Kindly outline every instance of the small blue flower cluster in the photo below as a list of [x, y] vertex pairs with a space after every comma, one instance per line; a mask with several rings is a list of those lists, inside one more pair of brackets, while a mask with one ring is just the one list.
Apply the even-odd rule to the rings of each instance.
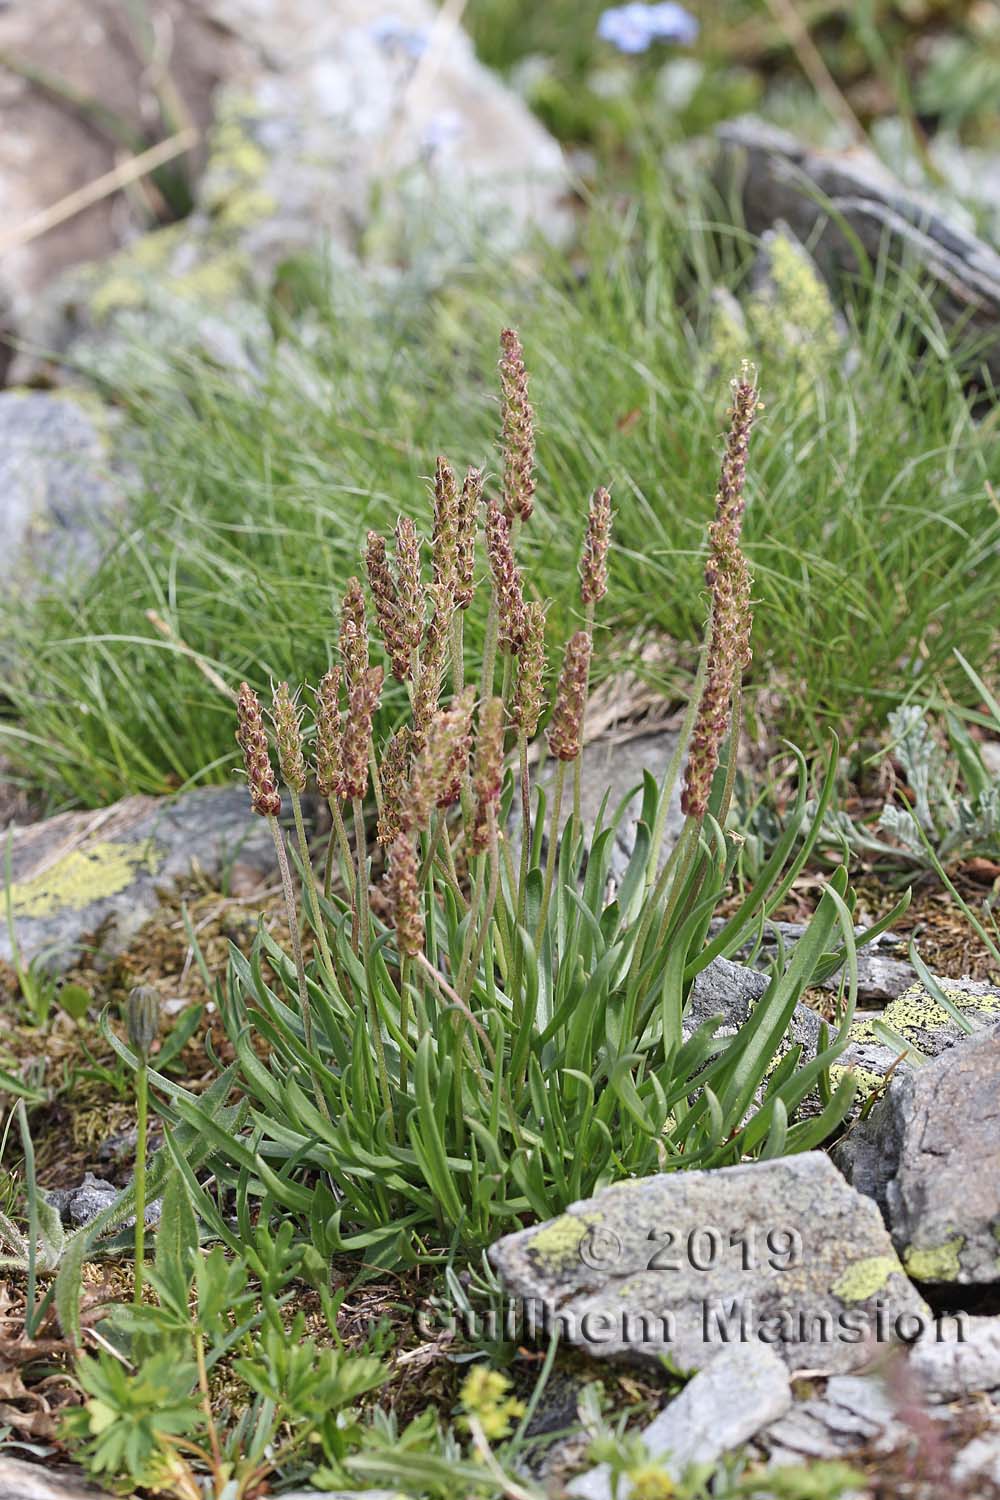
[[426, 50], [429, 40], [427, 29], [409, 27], [396, 16], [392, 14], [386, 14], [371, 23], [367, 30], [376, 43], [385, 51], [398, 50], [415, 60], [420, 58]]
[[599, 38], [610, 43], [623, 53], [637, 54], [646, 51], [652, 43], [658, 41], [689, 45], [696, 40], [700, 28], [697, 19], [673, 0], [661, 0], [657, 3], [643, 3], [639, 0], [613, 7], [603, 11], [598, 24], [597, 33]]

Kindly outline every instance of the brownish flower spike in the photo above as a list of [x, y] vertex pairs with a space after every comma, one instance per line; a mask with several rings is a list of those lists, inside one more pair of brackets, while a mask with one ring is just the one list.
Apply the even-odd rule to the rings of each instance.
[[514, 560], [509, 524], [495, 501], [490, 501], [486, 513], [486, 542], [498, 614], [498, 644], [502, 650], [516, 654], [523, 644], [526, 628], [526, 615], [521, 574]]
[[291, 693], [287, 682], [280, 682], [273, 692], [271, 716], [275, 731], [279, 765], [283, 781], [292, 790], [300, 794], [306, 788], [307, 775], [302, 746], [301, 725], [302, 709]]
[[321, 680], [317, 694], [315, 753], [316, 781], [320, 794], [328, 799], [341, 796], [342, 764], [342, 738], [339, 699], [341, 676], [341, 668], [336, 666], [329, 669]]
[[541, 603], [533, 602], [526, 606], [524, 643], [518, 657], [512, 712], [513, 721], [529, 740], [534, 736], [543, 707], [543, 683], [545, 667], [545, 609]]
[[437, 587], [447, 595], [454, 595], [457, 582], [459, 538], [459, 497], [455, 473], [445, 457], [437, 457], [434, 484], [434, 517], [432, 541], [432, 563], [434, 580]]
[[270, 759], [268, 743], [259, 699], [247, 683], [242, 682], [237, 701], [237, 725], [236, 738], [243, 754], [244, 763], [253, 810], [263, 816], [277, 817], [281, 810], [281, 801]]
[[418, 882], [418, 864], [415, 837], [411, 832], [398, 835], [392, 845], [389, 856], [388, 892], [393, 911], [398, 943], [401, 953], [417, 957], [423, 947], [424, 931]]
[[474, 593], [475, 549], [478, 514], [484, 483], [483, 471], [476, 468], [469, 468], [464, 481], [459, 502], [458, 524], [457, 578], [454, 601], [459, 609], [467, 609], [472, 601]]
[[349, 695], [355, 686], [363, 681], [368, 668], [369, 658], [369, 648], [364, 595], [359, 579], [353, 576], [348, 581], [342, 602], [339, 646]]
[[412, 649], [397, 586], [389, 566], [384, 539], [374, 531], [369, 531], [366, 550], [366, 567], [377, 619], [386, 649], [391, 661], [393, 674], [401, 681], [406, 681], [412, 672]]
[[391, 845], [402, 830], [402, 805], [408, 781], [410, 760], [411, 732], [407, 726], [402, 726], [391, 737], [383, 753], [380, 768], [382, 791], [382, 807], [378, 823], [377, 834], [378, 841], [384, 848]]
[[709, 530], [709, 555], [705, 574], [712, 598], [705, 681], [698, 707], [690, 748], [681, 803], [683, 811], [700, 819], [705, 816], [723, 741], [731, 727], [733, 690], [750, 657], [751, 608], [749, 571], [740, 544], [743, 512], [745, 507], [744, 487], [750, 431], [758, 408], [757, 389], [751, 368], [745, 365], [738, 380], [733, 382], [734, 398], [716, 505], [716, 516]]
[[528, 380], [522, 347], [517, 333], [512, 329], [504, 329], [501, 335], [501, 358], [499, 364], [502, 398], [503, 492], [505, 514], [509, 522], [516, 516], [526, 523], [533, 511], [535, 487], [534, 470], [535, 455], [533, 410], [528, 399]]
[[384, 670], [380, 666], [367, 668], [364, 676], [350, 688], [348, 710], [343, 739], [343, 790], [346, 797], [353, 799], [362, 799], [367, 791], [369, 762], [373, 718], [379, 702], [384, 676]]
[[590, 635], [585, 631], [577, 631], [567, 644], [562, 672], [560, 676], [553, 713], [547, 736], [550, 751], [558, 760], [571, 761], [579, 757], [582, 741], [583, 718], [592, 645]]
[[599, 602], [607, 594], [608, 578], [607, 560], [610, 541], [612, 516], [610, 492], [602, 487], [596, 490], [591, 501], [580, 567], [582, 600], [585, 605]]
[[425, 603], [421, 574], [420, 541], [413, 522], [409, 517], [399, 516], [396, 528], [396, 566], [397, 594], [400, 612], [400, 636], [408, 654], [408, 677], [412, 675], [413, 657], [420, 645], [424, 627]]
[[471, 746], [471, 719], [474, 702], [474, 690], [470, 685], [454, 702], [451, 707], [438, 713], [430, 723], [425, 742], [414, 764], [409, 790], [402, 809], [402, 823], [405, 830], [422, 830], [428, 828], [433, 807], [446, 808], [458, 800]]

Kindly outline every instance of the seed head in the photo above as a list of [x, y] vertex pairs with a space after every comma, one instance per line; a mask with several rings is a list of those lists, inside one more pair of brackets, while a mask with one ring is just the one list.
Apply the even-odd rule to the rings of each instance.
[[348, 709], [343, 739], [343, 791], [345, 798], [362, 799], [367, 791], [369, 760], [373, 717], [379, 703], [384, 677], [383, 667], [368, 667], [363, 677], [350, 688], [348, 699]]
[[532, 514], [535, 490], [534, 469], [534, 416], [528, 397], [528, 380], [521, 343], [514, 329], [505, 329], [501, 335], [501, 358], [499, 364], [502, 398], [503, 489], [504, 512], [509, 522], [516, 516], [526, 523]]
[[378, 841], [384, 849], [393, 843], [402, 829], [402, 805], [408, 781], [410, 762], [411, 730], [404, 725], [392, 735], [383, 753], [380, 768], [382, 792], [382, 807], [378, 823], [377, 834]]
[[580, 566], [581, 584], [581, 596], [584, 604], [592, 604], [601, 600], [607, 592], [608, 576], [607, 558], [610, 540], [612, 516], [610, 492], [601, 486], [594, 493], [591, 502]]
[[445, 810], [460, 798], [463, 779], [467, 773], [471, 741], [471, 718], [474, 702], [474, 691], [470, 685], [457, 698], [449, 709], [438, 712], [430, 723], [425, 742], [414, 763], [409, 790], [403, 809], [402, 825], [406, 830], [424, 829], [429, 825], [431, 812], [435, 806]]
[[724, 454], [714, 520], [709, 529], [709, 555], [705, 574], [712, 598], [705, 678], [690, 745], [681, 802], [683, 812], [700, 818], [705, 816], [723, 741], [731, 728], [733, 690], [750, 658], [751, 607], [750, 602], [751, 578], [741, 547], [742, 519], [745, 507], [744, 487], [750, 431], [759, 404], [753, 368], [745, 364], [739, 380], [733, 382], [734, 398], [730, 414], [731, 423]]
[[578, 631], [570, 639], [567, 645], [552, 718], [547, 735], [550, 752], [560, 760], [571, 761], [576, 759], [581, 749], [583, 722], [592, 643], [587, 631]]
[[473, 789], [476, 800], [475, 818], [472, 841], [473, 853], [481, 853], [488, 847], [496, 804], [499, 799], [502, 781], [503, 747], [506, 715], [503, 700], [494, 696], [485, 703], [480, 711], [473, 778]]
[[259, 699], [247, 683], [242, 682], [237, 701], [237, 727], [236, 738], [243, 754], [244, 764], [253, 810], [263, 816], [277, 817], [281, 810], [281, 802], [270, 759], [268, 743]]
[[349, 695], [356, 684], [363, 680], [368, 668], [369, 658], [369, 647], [364, 596], [359, 579], [353, 576], [348, 581], [342, 602], [339, 645], [345, 673], [346, 684]]
[[160, 1015], [160, 998], [156, 989], [150, 986], [140, 986], [132, 989], [128, 997], [127, 1016], [127, 1032], [130, 1044], [139, 1056], [145, 1060], [159, 1033]]
[[421, 573], [420, 542], [412, 519], [400, 515], [396, 528], [396, 571], [400, 637], [407, 653], [408, 677], [412, 676], [414, 656], [420, 645], [424, 627], [425, 602]]
[[399, 835], [392, 844], [389, 856], [389, 870], [388, 885], [400, 953], [416, 957], [421, 951], [424, 939], [424, 929], [418, 882], [418, 864], [415, 838], [412, 832]]
[[302, 746], [301, 724], [302, 710], [297, 700], [291, 693], [287, 682], [280, 682], [273, 690], [271, 717], [275, 732], [279, 766], [284, 784], [299, 794], [305, 789], [307, 777], [306, 767]]
[[496, 501], [490, 501], [486, 513], [486, 542], [498, 614], [499, 632], [498, 644], [502, 650], [516, 655], [523, 643], [526, 626], [525, 607], [521, 574], [514, 560], [509, 524]]
[[459, 502], [458, 519], [457, 578], [455, 592], [455, 603], [459, 609], [467, 609], [472, 602], [474, 591], [475, 549], [478, 514], [484, 483], [483, 470], [470, 468], [465, 477]]
[[316, 782], [320, 794], [327, 798], [339, 797], [341, 793], [342, 765], [342, 737], [339, 699], [341, 676], [341, 668], [335, 665], [322, 677], [317, 693], [315, 752]]
[[531, 739], [535, 734], [543, 705], [543, 682], [545, 667], [545, 608], [540, 602], [532, 602], [526, 606], [524, 643], [518, 655], [512, 710], [512, 720], [527, 739]]
[[436, 463], [434, 486], [434, 516], [432, 542], [432, 565], [435, 584], [445, 593], [454, 597], [457, 581], [459, 538], [459, 497], [455, 473], [446, 459], [439, 456]]
[[369, 530], [366, 551], [366, 567], [377, 618], [387, 652], [390, 658], [393, 674], [401, 681], [406, 681], [412, 673], [412, 651], [408, 622], [405, 617], [396, 581], [393, 577], [388, 561], [385, 540], [377, 533]]

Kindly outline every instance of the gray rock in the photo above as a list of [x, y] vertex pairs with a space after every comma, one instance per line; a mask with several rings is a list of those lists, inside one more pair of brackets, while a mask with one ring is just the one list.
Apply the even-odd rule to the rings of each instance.
[[[987, 1500], [987, 1496], [1000, 1494], [1000, 1429], [995, 1425], [991, 1430], [975, 1438], [962, 1449], [952, 1466], [951, 1477], [956, 1486], [965, 1486], [964, 1493], [968, 1495], [975, 1494], [978, 1500]], [[978, 1487], [974, 1490], [970, 1489], [973, 1484]]]
[[990, 1283], [1000, 1279], [1000, 1118], [996, 1105], [997, 1080], [1000, 1075], [1000, 1027], [995, 1026], [957, 1044], [937, 1060], [911, 1070], [899, 1070], [867, 1118], [857, 1122], [835, 1149], [836, 1160], [855, 1187], [878, 1203], [906, 1269], [916, 1280], [931, 1283]]
[[[64, 1223], [70, 1226], [79, 1227], [90, 1223], [114, 1203], [121, 1191], [120, 1187], [87, 1171], [80, 1185], [71, 1189], [54, 1189], [45, 1194], [50, 1204], [57, 1209]], [[147, 1203], [144, 1219], [147, 1224], [154, 1225], [160, 1221], [161, 1200], [156, 1199]], [[135, 1223], [135, 1215], [121, 1222], [123, 1227], [128, 1227]]]
[[619, 1184], [572, 1206], [559, 1218], [505, 1237], [490, 1249], [490, 1258], [508, 1293], [523, 1300], [526, 1323], [559, 1328], [564, 1338], [598, 1357], [625, 1357], [658, 1365], [665, 1354], [681, 1369], [702, 1369], [726, 1343], [770, 1343], [790, 1366], [825, 1373], [850, 1372], [870, 1358], [870, 1344], [915, 1338], [929, 1322], [930, 1313], [904, 1274], [875, 1205], [850, 1189], [826, 1155], [814, 1153], [711, 1171], [682, 1171]]
[[[641, 785], [644, 771], [649, 770], [658, 780], [663, 776], [675, 751], [678, 736], [673, 731], [663, 730], [626, 739], [611, 737], [593, 740], [586, 745], [582, 763], [581, 813], [585, 827], [593, 828], [606, 797], [605, 826], [611, 819], [619, 803], [630, 789]], [[623, 878], [635, 848], [636, 831], [642, 803], [641, 791], [629, 801], [618, 827], [610, 862], [610, 878], [618, 884]], [[680, 783], [678, 778], [667, 812], [661, 856], [665, 861], [678, 836], [685, 820], [680, 808]], [[555, 773], [551, 763], [547, 763], [537, 780], [551, 800]], [[572, 812], [572, 799], [568, 780], [560, 824], [564, 829]], [[516, 798], [512, 814], [512, 839], [519, 848], [520, 822], [519, 809]]]
[[[858, 951], [858, 1001], [861, 1006], [880, 1007], [888, 1004], [914, 985], [917, 978], [916, 971], [905, 959], [905, 944], [891, 933], [884, 933]], [[778, 949], [780, 941], [789, 951], [807, 931], [806, 924], [775, 921], [768, 923], [761, 940], [757, 963], [771, 962]], [[832, 992], [839, 988], [841, 972], [839, 970], [822, 982], [820, 987]], [[718, 919], [710, 926], [710, 931], [717, 931], [723, 924]], [[860, 935], [862, 928], [855, 930]]]
[[0, 1454], [0, 1500], [99, 1500], [108, 1493], [91, 1486], [78, 1471], [54, 1466], [47, 1462], [44, 1467], [40, 1464], [27, 1463]]
[[925, 1395], [931, 1399], [948, 1401], [971, 1394], [1000, 1389], [1000, 1317], [974, 1317], [960, 1314], [940, 1325], [944, 1331], [953, 1323], [955, 1332], [962, 1335], [942, 1338], [930, 1334], [918, 1340], [910, 1351], [909, 1364]]
[[122, 497], [110, 469], [108, 441], [98, 406], [67, 394], [13, 391], [0, 393], [0, 512], [5, 542], [0, 568], [0, 583], [20, 586], [43, 566], [49, 578], [70, 577], [92, 565], [99, 555], [101, 526], [119, 505]]
[[[696, 976], [692, 986], [682, 1024], [683, 1033], [687, 1038], [699, 1025], [720, 1014], [724, 1019], [718, 1035], [734, 1031], [748, 1020], [754, 1008], [769, 987], [770, 979], [757, 971], [718, 956]], [[793, 1043], [802, 1045], [805, 1060], [815, 1055], [823, 1019], [801, 1001], [795, 1007], [781, 1054]]]
[[[720, 1351], [641, 1434], [651, 1459], [659, 1463], [678, 1482], [693, 1463], [713, 1463], [720, 1455], [746, 1443], [764, 1426], [782, 1416], [791, 1404], [792, 1396], [787, 1366], [770, 1348], [762, 1345], [746, 1345]], [[603, 1464], [570, 1482], [568, 1492], [585, 1500], [612, 1500], [611, 1478], [609, 1466]], [[627, 1480], [617, 1492], [622, 1500], [632, 1492]]]
[[895, 1405], [877, 1377], [839, 1376], [829, 1380], [823, 1393], [799, 1401], [785, 1414], [759, 1434], [756, 1442], [769, 1456], [772, 1465], [793, 1465], [807, 1459], [842, 1459], [862, 1449], [883, 1453], [891, 1452], [908, 1439], [909, 1429], [897, 1415]]
[[934, 202], [905, 189], [871, 153], [826, 151], [809, 147], [791, 135], [750, 117], [725, 123], [717, 132], [721, 154], [720, 171], [725, 182], [739, 184], [747, 226], [757, 234], [784, 220], [800, 241], [808, 244], [820, 270], [830, 279], [857, 271], [854, 237], [874, 264], [886, 250], [893, 261], [915, 264], [936, 289], [935, 305], [945, 327], [974, 342], [994, 381], [1000, 379], [1000, 256], [989, 245], [945, 216]]
[[[22, 960], [41, 957], [53, 972], [65, 971], [79, 954], [85, 935], [99, 933], [99, 952], [107, 957], [123, 950], [157, 910], [160, 892], [195, 876], [217, 883], [225, 879], [268, 880], [275, 869], [274, 848], [265, 822], [251, 813], [244, 788], [197, 788], [174, 799], [133, 796], [96, 813], [68, 813], [15, 830], [12, 839], [12, 908]], [[12, 953], [7, 925], [0, 923], [0, 957], [10, 961]]]

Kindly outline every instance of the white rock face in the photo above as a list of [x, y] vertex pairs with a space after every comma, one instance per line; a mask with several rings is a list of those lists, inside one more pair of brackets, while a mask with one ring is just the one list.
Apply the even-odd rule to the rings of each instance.
[[[134, 280], [123, 291], [116, 251], [127, 245], [149, 280], [169, 289], [186, 278], [204, 301], [228, 299], [249, 274], [259, 285], [292, 253], [327, 249], [338, 259], [407, 266], [430, 252], [439, 272], [455, 266], [484, 238], [506, 254], [535, 230], [558, 240], [570, 226], [566, 171], [560, 149], [522, 102], [477, 60], [449, 5], [439, 8], [427, 0], [152, 0], [148, 6], [174, 92], [202, 137], [197, 151], [182, 164], [193, 182], [194, 213], [149, 240], [131, 201], [115, 194], [43, 235], [6, 248], [0, 289], [0, 322], [44, 350], [66, 348], [69, 307], [94, 291], [94, 282], [52, 283], [72, 266], [104, 261], [119, 283], [94, 316], [143, 305]], [[123, 20], [119, 0], [13, 0], [0, 11], [0, 47], [29, 67], [44, 67], [85, 97], [101, 99], [145, 145], [170, 134], [140, 41]], [[0, 80], [0, 205], [5, 235], [110, 169], [121, 156], [121, 145], [15, 74]], [[49, 286], [55, 295], [40, 314], [35, 301]], [[16, 363], [11, 383], [31, 371]]]

